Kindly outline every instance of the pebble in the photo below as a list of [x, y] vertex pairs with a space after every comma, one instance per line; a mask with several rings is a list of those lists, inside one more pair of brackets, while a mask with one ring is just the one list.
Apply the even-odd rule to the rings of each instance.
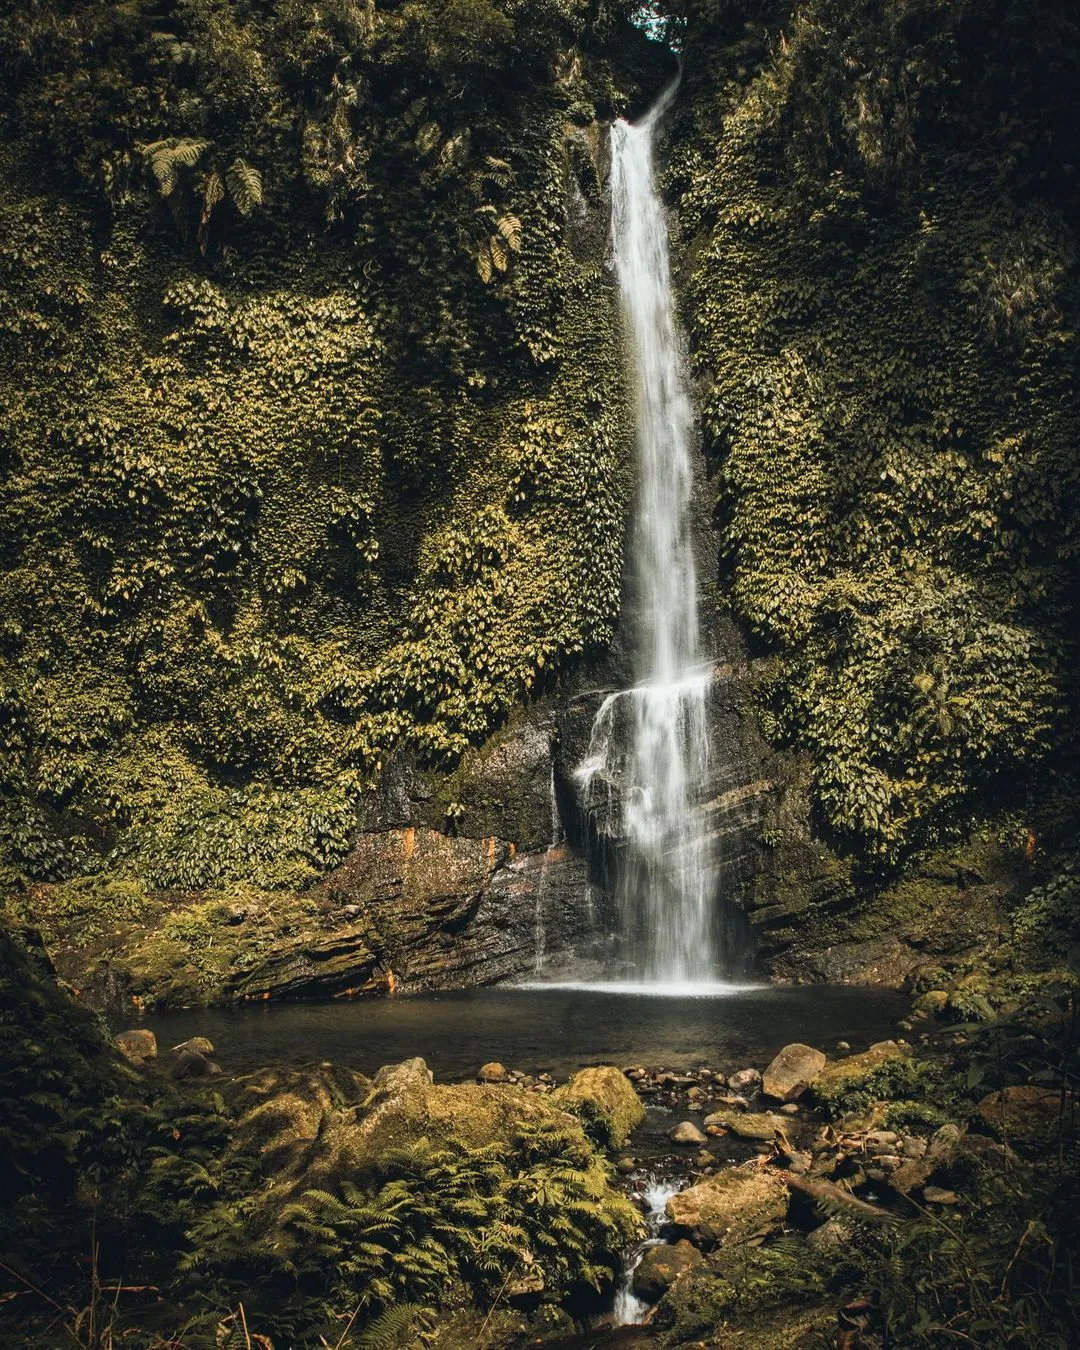
[[801, 1109], [798, 1103], [793, 1102], [785, 1104], [780, 1107], [780, 1114], [787, 1116], [794, 1116], [799, 1114]]
[[813, 1162], [813, 1156], [808, 1152], [799, 1150], [788, 1155], [788, 1170], [797, 1175], [804, 1175], [809, 1172]]
[[850, 1052], [851, 1046], [846, 1040], [841, 1040], [836, 1043], [836, 1050], [840, 1052]]
[[959, 1203], [959, 1196], [954, 1191], [930, 1185], [923, 1189], [923, 1198], [926, 1202], [931, 1203], [951, 1206]]

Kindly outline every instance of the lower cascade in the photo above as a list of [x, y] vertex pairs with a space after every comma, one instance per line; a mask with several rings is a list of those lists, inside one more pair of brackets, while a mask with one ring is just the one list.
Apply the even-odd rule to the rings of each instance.
[[719, 959], [715, 917], [715, 865], [700, 806], [709, 771], [706, 701], [711, 671], [699, 649], [696, 571], [690, 525], [692, 410], [685, 382], [673, 302], [666, 221], [654, 180], [653, 144], [657, 125], [674, 94], [674, 84], [638, 124], [618, 120], [612, 127], [612, 225], [615, 265], [632, 355], [640, 477], [632, 539], [631, 570], [636, 593], [635, 685], [606, 697], [595, 718], [588, 753], [575, 772], [587, 810], [625, 843], [616, 884], [624, 956], [635, 980], [657, 984], [703, 983], [716, 978]]

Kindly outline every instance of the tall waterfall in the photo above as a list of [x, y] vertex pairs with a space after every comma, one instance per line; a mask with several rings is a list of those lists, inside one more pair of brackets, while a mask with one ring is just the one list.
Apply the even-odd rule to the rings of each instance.
[[708, 751], [705, 706], [709, 677], [699, 651], [696, 576], [690, 527], [692, 410], [686, 386], [673, 303], [666, 222], [654, 181], [653, 145], [656, 125], [674, 93], [674, 85], [640, 123], [616, 122], [612, 129], [612, 228], [616, 269], [630, 346], [636, 396], [639, 482], [630, 561], [635, 592], [635, 686], [606, 698], [594, 722], [589, 753], [576, 772], [590, 808], [618, 813], [615, 831], [626, 843], [618, 883], [624, 947], [638, 978], [649, 982], [680, 983], [716, 978], [711, 852], [698, 805], [706, 783]]

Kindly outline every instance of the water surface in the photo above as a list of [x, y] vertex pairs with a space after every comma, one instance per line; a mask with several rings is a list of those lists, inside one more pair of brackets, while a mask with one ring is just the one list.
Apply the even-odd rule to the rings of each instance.
[[891, 1035], [909, 1005], [906, 997], [894, 991], [828, 986], [758, 986], [690, 997], [586, 987], [502, 987], [324, 1003], [264, 1003], [232, 1009], [197, 1009], [146, 1015], [141, 1024], [153, 1029], [163, 1050], [193, 1035], [207, 1036], [216, 1046], [216, 1057], [227, 1071], [243, 1071], [270, 1064], [334, 1060], [369, 1074], [384, 1064], [421, 1055], [442, 1081], [472, 1077], [480, 1065], [493, 1059], [530, 1073], [550, 1072], [561, 1078], [588, 1064], [604, 1062], [683, 1068], [707, 1065], [722, 1070], [764, 1063], [786, 1043], [803, 1040], [829, 1053], [844, 1039], [856, 1050]]

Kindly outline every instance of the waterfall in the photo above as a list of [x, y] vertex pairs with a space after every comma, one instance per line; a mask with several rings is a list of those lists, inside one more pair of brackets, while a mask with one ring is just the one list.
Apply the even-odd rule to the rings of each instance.
[[595, 719], [589, 750], [576, 773], [588, 810], [601, 813], [626, 845], [617, 885], [625, 951], [638, 978], [657, 983], [685, 983], [716, 978], [711, 849], [698, 807], [709, 769], [705, 706], [710, 674], [699, 650], [696, 575], [690, 524], [693, 414], [686, 385], [672, 293], [666, 220], [654, 181], [653, 147], [656, 125], [674, 94], [673, 85], [639, 124], [617, 121], [612, 128], [612, 230], [616, 271], [626, 325], [636, 400], [639, 477], [630, 559], [635, 596], [635, 686], [606, 698]]

